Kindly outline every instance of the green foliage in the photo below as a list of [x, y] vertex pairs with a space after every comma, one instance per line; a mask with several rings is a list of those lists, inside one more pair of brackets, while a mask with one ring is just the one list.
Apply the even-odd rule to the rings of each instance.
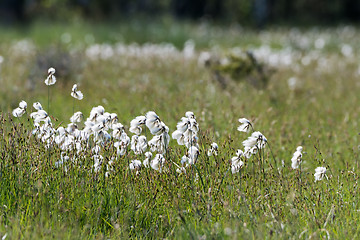
[[266, 87], [273, 70], [268, 66], [263, 63], [259, 62], [252, 53], [248, 51], [247, 53], [242, 52], [239, 54], [231, 54], [223, 59], [223, 62], [219, 61], [212, 61], [210, 68], [213, 73], [215, 78], [221, 85], [224, 89], [228, 85], [225, 79], [224, 80], [224, 75], [230, 76], [230, 79], [237, 81], [247, 81], [252, 85], [258, 88], [262, 88]]
[[[299, 56], [289, 65], [278, 65], [266, 88], [259, 90], [242, 81], [231, 81], [225, 90], [220, 88], [206, 69], [198, 66], [196, 57], [185, 60], [181, 51], [169, 56], [144, 55], [136, 56], [128, 54], [107, 58], [90, 59], [84, 52], [94, 43], [74, 44], [83, 41], [84, 36], [72, 29], [68, 29], [73, 38], [61, 51], [68, 53], [73, 64], [77, 63], [71, 54], [77, 49], [84, 53], [80, 61], [82, 65], [71, 73], [66, 86], [61, 70], [57, 71], [58, 81], [51, 89], [51, 113], [54, 125], [66, 126], [72, 113], [73, 100], [70, 96], [71, 84], [78, 83], [85, 99], [76, 103], [76, 108], [87, 116], [93, 106], [103, 105], [108, 112], [116, 112], [128, 132], [129, 122], [136, 116], [155, 110], [172, 132], [186, 111], [194, 111], [200, 127], [200, 156], [195, 166], [187, 168], [186, 173], [178, 174], [174, 163], [178, 164], [186, 149], [171, 140], [166, 160], [167, 171], [161, 173], [143, 167], [138, 174], [129, 170], [129, 161], [140, 157], [129, 151], [127, 155], [116, 158], [110, 175], [106, 177], [106, 167], [96, 174], [93, 170], [94, 161], [89, 154], [79, 155], [71, 151], [67, 153], [73, 160], [56, 169], [55, 163], [61, 159], [61, 151], [55, 147], [48, 150], [40, 140], [31, 134], [34, 125], [29, 117], [32, 102], [39, 101], [46, 106], [48, 88], [43, 84], [47, 72], [35, 76], [36, 86], [31, 92], [27, 88], [32, 67], [36, 65], [37, 53], [46, 51], [53, 44], [36, 43], [33, 52], [30, 42], [6, 41], [0, 44], [2, 59], [0, 76], [1, 86], [0, 147], [0, 237], [6, 234], [9, 239], [86, 239], [170, 238], [182, 239], [197, 238], [252, 239], [309, 238], [356, 239], [359, 234], [359, 201], [358, 197], [359, 159], [359, 129], [360, 109], [356, 104], [359, 96], [357, 46], [358, 29], [337, 29], [305, 32], [298, 34], [313, 42], [320, 36], [328, 42], [322, 50], [307, 47], [300, 51], [294, 36], [289, 41], [289, 31], [283, 29], [266, 32], [266, 44], [274, 49], [291, 48], [294, 56]], [[241, 173], [233, 174], [229, 171], [230, 161], [249, 134], [236, 131], [239, 117], [248, 117], [256, 128], [267, 137], [269, 145], [257, 155], [246, 161]], [[221, 53], [226, 52], [237, 43], [247, 50], [251, 44], [259, 45], [264, 44], [256, 33], [212, 28], [207, 31], [214, 39], [214, 44]], [[180, 38], [159, 35], [154, 42], [174, 39], [181, 47], [187, 37], [185, 29], [189, 29], [199, 49], [208, 48], [198, 26], [177, 26]], [[292, 169], [290, 158], [298, 145], [305, 147], [301, 171]], [[23, 99], [29, 103], [27, 112], [22, 118], [14, 118], [9, 113]], [[314, 169], [319, 166], [327, 167], [327, 179], [314, 183]], [[245, 76], [235, 71], [240, 66], [248, 70], [248, 60], [234, 59], [234, 67], [229, 68], [235, 75]], [[57, 38], [64, 32], [62, 28], [53, 36], [42, 27], [36, 33], [30, 32], [28, 36], [40, 36], [40, 31], [51, 40]], [[116, 154], [110, 141], [103, 152], [105, 164]], [[353, 56], [345, 56], [338, 51], [345, 42], [354, 48]], [[208, 157], [206, 152], [214, 140], [219, 146], [219, 155]], [[98, 35], [94, 34], [95, 39], [112, 39], [103, 27]], [[294, 88], [289, 88], [288, 79], [295, 76], [299, 82]], [[303, 64], [305, 56], [312, 56], [310, 64]], [[131, 42], [137, 39], [135, 34], [123, 42]], [[58, 55], [48, 55], [54, 58], [55, 69]], [[145, 42], [145, 36], [137, 42]], [[8, 40], [10, 35], [3, 34]]]

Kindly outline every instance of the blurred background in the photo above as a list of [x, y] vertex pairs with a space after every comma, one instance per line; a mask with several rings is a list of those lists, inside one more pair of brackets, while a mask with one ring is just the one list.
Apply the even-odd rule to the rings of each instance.
[[342, 22], [357, 22], [360, 18], [360, 1], [356, 0], [295, 0], [291, 1], [285, 0], [0, 0], [0, 21], [5, 24], [24, 23], [28, 24], [36, 19], [70, 21], [77, 19], [104, 20], [125, 20], [129, 18], [144, 17], [151, 17], [155, 16], [160, 17], [166, 16], [178, 19], [201, 20], [209, 20], [224, 23], [238, 23], [258, 27], [263, 27], [267, 24], [332, 24]]
[[[338, 91], [337, 97], [346, 97], [350, 106], [358, 94], [354, 90], [360, 87], [359, 42], [360, 32], [357, 26], [360, 19], [360, 0], [162, 0], [0, 0], [0, 111], [7, 112], [17, 107], [20, 100], [47, 102], [48, 91], [44, 83], [48, 67], [55, 67], [58, 80], [52, 98], [53, 114], [65, 121], [71, 116], [73, 103], [68, 91], [75, 82], [84, 92], [88, 99], [79, 103], [79, 108], [87, 114], [93, 106], [101, 104], [115, 112], [125, 112], [125, 122], [135, 115], [153, 109], [169, 115], [169, 119], [177, 119], [177, 114], [191, 109], [195, 112], [213, 112], [222, 117], [229, 113], [228, 109], [217, 109], [219, 101], [232, 108], [232, 112], [249, 111], [250, 117], [273, 107], [277, 108], [288, 100], [301, 106], [308, 104], [309, 96], [319, 96], [323, 93]], [[258, 104], [237, 106], [239, 102], [244, 102], [263, 91]], [[325, 93], [324, 103], [339, 101]], [[178, 104], [171, 114], [168, 109], [169, 102]], [[229, 115], [228, 122], [236, 122], [236, 115]], [[269, 106], [261, 106], [265, 101]], [[219, 118], [219, 126], [224, 121]], [[324, 108], [319, 103], [319, 110]]]

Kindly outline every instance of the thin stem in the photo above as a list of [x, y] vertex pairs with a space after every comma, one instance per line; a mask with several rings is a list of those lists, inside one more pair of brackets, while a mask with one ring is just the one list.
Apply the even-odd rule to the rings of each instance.
[[300, 162], [299, 169], [299, 183], [300, 195], [303, 193], [300, 191], [302, 191], [301, 184], [301, 164]]
[[215, 200], [220, 190], [220, 188], [222, 184], [224, 179], [231, 168], [231, 166], [225, 173], [221, 181], [217, 191], [214, 197]]
[[277, 162], [275, 158], [271, 148], [269, 142], [266, 142], [269, 148], [273, 159], [275, 164], [275, 166], [276, 172], [278, 170], [277, 163]]
[[48, 85], [48, 109], [47, 107], [48, 111], [48, 115], [50, 118], [50, 88]]
[[[51, 120], [50, 111], [50, 88], [48, 85], [48, 115], [50, 118]], [[49, 168], [51, 164], [50, 163], [50, 154], [51, 156], [50, 151], [50, 142], [49, 140], [48, 147], [48, 166]]]

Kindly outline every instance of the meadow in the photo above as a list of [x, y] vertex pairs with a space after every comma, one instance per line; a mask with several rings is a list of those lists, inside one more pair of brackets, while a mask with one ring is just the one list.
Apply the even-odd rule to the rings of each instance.
[[[360, 208], [358, 183], [360, 152], [360, 71], [358, 42], [360, 30], [352, 26], [300, 28], [273, 28], [257, 31], [233, 25], [228, 27], [172, 22], [134, 23], [107, 25], [96, 24], [54, 25], [35, 24], [26, 28], [1, 28], [0, 33], [0, 135], [0, 238], [5, 239], [144, 239], [148, 238], [183, 239], [357, 239], [359, 235]], [[266, 70], [267, 84], [255, 87], [253, 82], [259, 78], [252, 69], [242, 72], [246, 51], [250, 51]], [[70, 95], [74, 84], [82, 92], [83, 99], [79, 100]], [[83, 115], [82, 121], [70, 123], [70, 118], [79, 110]], [[48, 86], [44, 81], [51, 76], [56, 76], [56, 83]], [[245, 118], [246, 132], [238, 130], [241, 118]], [[314, 177], [317, 167], [325, 167], [326, 171]], [[131, 122], [140, 115], [141, 123]], [[145, 141], [139, 144], [140, 134]], [[32, 105], [38, 101], [42, 107]], [[298, 162], [293, 165], [294, 155]], [[48, 71], [52, 66], [56, 71]]]

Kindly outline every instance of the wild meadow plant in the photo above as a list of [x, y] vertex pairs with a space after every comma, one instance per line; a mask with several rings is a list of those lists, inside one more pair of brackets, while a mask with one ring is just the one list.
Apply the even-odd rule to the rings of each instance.
[[[328, 168], [319, 150], [314, 157], [315, 164], [325, 164], [315, 169], [315, 175], [303, 158], [302, 147], [298, 147], [291, 158], [292, 152], [286, 151], [280, 158], [292, 159], [279, 166], [276, 165], [276, 160], [269, 146], [269, 142], [277, 141], [269, 134], [263, 135], [247, 118], [240, 118], [237, 129], [240, 133], [221, 141], [212, 137], [208, 130], [202, 132], [194, 112], [185, 112], [170, 135], [171, 130], [155, 111], [147, 111], [129, 121], [129, 125], [120, 123], [118, 119], [124, 119], [124, 113], [110, 113], [101, 105], [92, 108], [87, 118], [80, 112], [75, 112], [75, 99], [81, 100], [83, 96], [76, 84], [72, 87], [73, 111], [69, 124], [59, 123], [49, 115], [50, 107], [50, 90], [48, 85], [48, 113], [44, 110], [40, 102], [35, 102], [29, 116], [32, 120], [30, 129], [23, 125], [19, 126], [18, 136], [12, 131], [5, 128], [5, 121], [13, 121], [1, 115], [1, 133], [4, 138], [3, 142], [1, 169], [4, 193], [9, 192], [7, 199], [2, 198], [6, 214], [0, 220], [11, 224], [11, 214], [15, 214], [18, 207], [24, 214], [18, 225], [30, 223], [30, 217], [52, 224], [46, 228], [53, 230], [57, 227], [65, 233], [70, 226], [67, 221], [79, 221], [80, 231], [73, 236], [95, 238], [100, 236], [112, 238], [203, 238], [209, 236], [220, 238], [250, 238], [293, 237], [326, 237], [333, 234], [330, 227], [336, 228], [334, 224], [343, 209], [354, 214], [359, 206], [352, 194], [357, 191], [357, 175], [348, 172], [337, 177], [333, 174], [325, 175]], [[14, 118], [26, 117], [28, 113], [27, 105], [23, 100], [13, 112]], [[354, 190], [344, 190], [342, 182], [353, 183]], [[48, 82], [54, 82], [55, 69], [49, 72]], [[299, 184], [296, 186], [296, 177], [291, 168], [298, 169]], [[44, 167], [43, 162], [48, 156], [50, 166]], [[304, 227], [297, 230], [293, 223]], [[276, 154], [282, 152], [276, 148]], [[10, 197], [18, 192], [17, 197]]]

